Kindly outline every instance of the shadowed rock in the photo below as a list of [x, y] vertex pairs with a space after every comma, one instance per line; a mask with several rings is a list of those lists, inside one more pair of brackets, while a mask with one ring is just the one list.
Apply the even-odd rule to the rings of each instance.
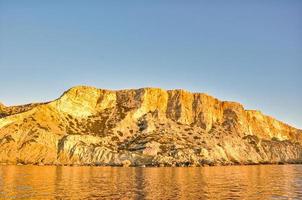
[[259, 111], [245, 110], [241, 104], [233, 102], [221, 101], [206, 94], [198, 93], [192, 93], [182, 90], [164, 90], [156, 88], [147, 88], [112, 91], [83, 86], [78, 86], [67, 91], [59, 98], [50, 102], [8, 107], [0, 104], [0, 162], [5, 163], [20, 164], [93, 165], [140, 166], [189, 166], [212, 165], [278, 163], [302, 163], [302, 131], [263, 114]]

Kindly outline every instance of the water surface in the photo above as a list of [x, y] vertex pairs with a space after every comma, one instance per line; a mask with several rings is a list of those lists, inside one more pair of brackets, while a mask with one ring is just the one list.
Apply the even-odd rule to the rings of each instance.
[[107, 167], [71, 167], [39, 166], [0, 166], [0, 199], [157, 199], [255, 199], [302, 199], [302, 165], [260, 165], [258, 166], [234, 166], [191, 168], [129, 168]]

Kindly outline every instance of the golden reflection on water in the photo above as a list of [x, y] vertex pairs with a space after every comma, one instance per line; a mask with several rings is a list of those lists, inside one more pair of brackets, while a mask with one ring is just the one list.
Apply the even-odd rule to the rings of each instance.
[[263, 166], [236, 166], [214, 167], [192, 168], [128, 168], [106, 167], [75, 167], [33, 166], [0, 166], [0, 199], [241, 199], [257, 199], [261, 200], [270, 199], [302, 199], [302, 165], [265, 165]]

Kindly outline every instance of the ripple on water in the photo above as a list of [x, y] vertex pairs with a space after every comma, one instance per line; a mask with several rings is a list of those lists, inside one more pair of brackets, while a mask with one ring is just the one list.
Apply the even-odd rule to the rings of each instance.
[[270, 199], [302, 199], [302, 165], [260, 165], [258, 166], [231, 166], [215, 167], [193, 168], [128, 168], [106, 167], [76, 167], [34, 166], [0, 166], [0, 199], [96, 199], [241, 199], [257, 199], [261, 200]]

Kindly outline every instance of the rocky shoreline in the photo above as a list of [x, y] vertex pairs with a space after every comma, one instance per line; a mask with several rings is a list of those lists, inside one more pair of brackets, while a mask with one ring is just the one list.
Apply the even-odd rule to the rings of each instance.
[[292, 161], [294, 162], [290, 162], [284, 163], [285, 162], [271, 163], [254, 163], [234, 164], [209, 164], [191, 165], [187, 165], [183, 164], [177, 165], [131, 165], [124, 164], [126, 165], [105, 165], [85, 164], [64, 164], [66, 165], [60, 164], [25, 164], [19, 163], [15, 164], [9, 163], [0, 163], [0, 166], [46, 166], [65, 167], [127, 167], [152, 168], [165, 167], [172, 168], [176, 167], [176, 168], [180, 167], [184, 167], [188, 168], [193, 167], [210, 167], [229, 166], [249, 166], [254, 165], [252, 166], [267, 165], [302, 165], [302, 161]]
[[165, 90], [154, 88], [145, 88], [133, 90], [125, 90], [113, 91], [81, 86], [73, 88], [67, 91], [59, 98], [51, 102], [8, 107], [0, 105], [0, 162], [14, 164], [59, 165], [122, 166], [169, 166], [173, 167], [231, 165], [302, 163], [302, 131], [263, 114], [259, 111], [247, 110], [240, 104], [235, 102], [221, 101], [206, 94], [198, 93], [192, 93], [182, 90]]

